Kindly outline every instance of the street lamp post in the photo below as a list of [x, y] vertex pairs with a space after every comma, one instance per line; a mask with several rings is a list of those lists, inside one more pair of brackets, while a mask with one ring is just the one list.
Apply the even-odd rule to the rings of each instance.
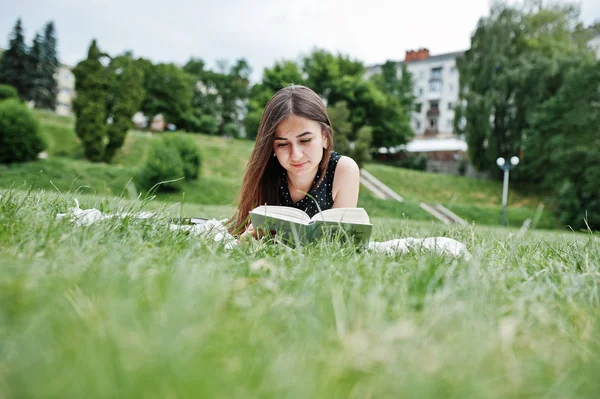
[[510, 170], [518, 165], [520, 160], [517, 156], [512, 156], [509, 163], [502, 157], [497, 158], [496, 162], [499, 167], [504, 171], [503, 192], [502, 197], [502, 209], [501, 224], [506, 226], [506, 210], [508, 193], [509, 173]]

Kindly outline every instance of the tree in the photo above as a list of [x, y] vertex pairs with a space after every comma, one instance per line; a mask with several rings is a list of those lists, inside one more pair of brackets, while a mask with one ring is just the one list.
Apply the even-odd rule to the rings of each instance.
[[107, 114], [110, 121], [107, 127], [107, 135], [108, 141], [105, 148], [104, 160], [110, 162], [113, 158], [116, 152], [123, 144], [128, 130], [133, 127], [132, 118], [135, 113], [139, 110], [145, 95], [143, 84], [143, 70], [137, 67], [136, 61], [129, 55], [122, 55], [111, 60], [108, 69], [110, 80], [108, 88], [107, 107]]
[[352, 134], [352, 126], [349, 121], [350, 113], [345, 102], [341, 101], [327, 108], [328, 113], [334, 133], [335, 150], [340, 153], [346, 155], [350, 155], [350, 143], [349, 138]]
[[593, 229], [600, 230], [600, 161], [600, 95], [599, 87], [600, 77], [600, 60], [584, 64], [568, 73], [564, 83], [557, 94], [538, 107], [531, 119], [531, 125], [527, 132], [523, 147], [532, 173], [540, 177], [540, 181], [547, 187], [553, 189], [557, 194], [557, 208], [559, 220], [575, 228], [586, 228], [586, 222]]
[[167, 123], [173, 123], [181, 126], [185, 124], [192, 114], [192, 100], [194, 89], [195, 79], [177, 66], [173, 64], [159, 64], [148, 67], [144, 78], [144, 87], [146, 95], [142, 105], [143, 112], [151, 118], [158, 114], [162, 114]]
[[36, 34], [31, 47], [28, 54], [29, 68], [32, 80], [31, 90], [27, 97], [31, 100], [37, 105], [39, 101], [41, 94], [41, 63], [43, 47], [43, 38], [37, 32]]
[[[471, 39], [471, 48], [456, 62], [460, 73], [460, 96], [463, 106], [459, 106], [455, 115], [455, 131], [464, 133], [469, 147], [469, 157], [476, 169], [493, 171], [500, 177], [499, 169], [495, 165], [495, 159], [500, 156], [507, 157], [520, 153], [528, 121], [538, 106], [557, 93], [568, 70], [587, 57], [585, 48], [574, 32], [577, 20], [577, 9], [570, 5], [557, 5], [525, 11], [501, 4], [493, 7], [489, 17], [481, 19]], [[524, 176], [528, 170], [525, 162], [520, 168], [515, 170], [514, 177]]]
[[297, 64], [291, 61], [285, 61], [281, 62], [276, 62], [273, 68], [264, 68], [262, 83], [256, 84], [250, 89], [246, 114], [244, 122], [247, 137], [253, 139], [256, 137], [259, 125], [264, 108], [269, 100], [278, 90], [291, 84], [304, 84], [301, 71]]
[[55, 27], [53, 22], [48, 22], [44, 29], [44, 34], [41, 47], [42, 48], [38, 72], [39, 76], [39, 80], [36, 85], [37, 96], [35, 101], [36, 107], [46, 109], [53, 110], [56, 108], [57, 88], [56, 74], [59, 64], [56, 47]]
[[106, 126], [107, 113], [106, 106], [108, 95], [109, 75], [106, 67], [102, 64], [101, 59], [107, 56], [99, 50], [95, 39], [93, 40], [88, 51], [88, 55], [86, 59], [78, 63], [73, 70], [76, 80], [76, 86], [77, 96], [73, 104], [76, 117], [75, 130], [82, 142], [85, 155], [89, 160], [97, 162], [104, 160], [105, 143], [107, 139]]
[[[370, 153], [372, 142], [372, 133], [373, 129], [369, 126], [363, 126], [359, 128], [355, 135], [352, 131], [352, 125], [349, 123], [350, 113], [344, 101], [337, 103], [333, 106], [328, 107], [328, 113], [334, 130], [335, 144], [335, 150], [341, 154], [349, 156], [355, 160], [360, 167], [372, 157]], [[349, 141], [349, 137], [356, 137], [353, 141]]]
[[347, 104], [350, 111], [350, 121], [353, 133], [349, 138], [350, 142], [356, 140], [356, 135], [362, 126], [371, 126], [373, 136], [372, 145], [376, 148], [400, 145], [406, 143], [412, 134], [407, 113], [403, 110], [399, 101], [385, 95], [373, 82], [364, 80], [362, 77], [344, 76], [337, 83], [335, 89], [330, 92], [329, 104], [334, 105], [338, 102], [343, 101]]
[[8, 84], [16, 88], [20, 97], [24, 101], [29, 100], [33, 82], [31, 71], [31, 65], [25, 41], [21, 18], [19, 18], [14, 26], [13, 31], [9, 37], [9, 47], [2, 55], [0, 59], [0, 83]]

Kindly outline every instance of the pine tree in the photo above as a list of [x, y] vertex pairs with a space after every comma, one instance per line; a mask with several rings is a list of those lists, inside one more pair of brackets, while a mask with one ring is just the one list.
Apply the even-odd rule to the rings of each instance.
[[9, 47], [0, 59], [0, 83], [8, 84], [16, 88], [22, 100], [28, 100], [31, 91], [32, 85], [31, 73], [28, 53], [23, 31], [21, 18], [19, 18], [14, 27], [13, 31], [9, 37]]
[[37, 105], [39, 101], [41, 94], [40, 86], [41, 82], [41, 69], [42, 47], [42, 38], [38, 33], [35, 37], [31, 48], [29, 52], [29, 69], [32, 77], [31, 90], [27, 97], [31, 100]]
[[44, 35], [42, 43], [42, 47], [40, 67], [39, 93], [40, 95], [35, 105], [41, 108], [55, 110], [56, 106], [57, 90], [57, 82], [55, 78], [59, 64], [57, 56], [55, 30], [53, 21], [47, 23], [44, 29]]

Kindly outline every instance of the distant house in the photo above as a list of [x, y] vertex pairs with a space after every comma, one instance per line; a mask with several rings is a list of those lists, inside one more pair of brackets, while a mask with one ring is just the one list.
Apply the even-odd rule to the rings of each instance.
[[[411, 126], [417, 137], [453, 137], [454, 109], [458, 102], [459, 84], [459, 75], [456, 65], [456, 59], [464, 53], [463, 51], [434, 55], [430, 55], [429, 50], [424, 48], [415, 51], [411, 50], [406, 51], [404, 60], [396, 63], [399, 77], [404, 63], [408, 71], [412, 76], [415, 101], [415, 108], [411, 114]], [[367, 66], [366, 78], [381, 73], [381, 65]]]
[[55, 112], [60, 115], [72, 115], [73, 111], [73, 102], [75, 98], [75, 77], [70, 66], [62, 64], [58, 68], [55, 76], [57, 83], [57, 99]]

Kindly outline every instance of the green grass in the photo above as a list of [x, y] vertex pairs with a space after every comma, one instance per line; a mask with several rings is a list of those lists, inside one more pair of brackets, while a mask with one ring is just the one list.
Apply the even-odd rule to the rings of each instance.
[[[3, 190], [0, 202], [0, 397], [228, 397], [293, 397], [304, 398], [391, 397], [414, 398], [437, 397], [476, 398], [539, 397], [584, 398], [598, 396], [600, 366], [600, 242], [597, 235], [527, 231], [523, 235], [516, 229], [462, 228], [390, 218], [375, 218], [375, 240], [399, 237], [448, 236], [466, 243], [474, 258], [467, 261], [418, 252], [394, 256], [359, 252], [336, 243], [323, 243], [298, 250], [258, 241], [226, 250], [217, 243], [170, 232], [161, 220], [116, 219], [83, 228], [55, 218], [73, 204], [69, 194]], [[140, 209], [139, 203], [83, 195], [81, 205], [111, 211]], [[218, 217], [226, 208], [202, 209]], [[165, 204], [151, 203], [143, 207], [163, 208]], [[168, 211], [177, 212], [176, 203]]]

